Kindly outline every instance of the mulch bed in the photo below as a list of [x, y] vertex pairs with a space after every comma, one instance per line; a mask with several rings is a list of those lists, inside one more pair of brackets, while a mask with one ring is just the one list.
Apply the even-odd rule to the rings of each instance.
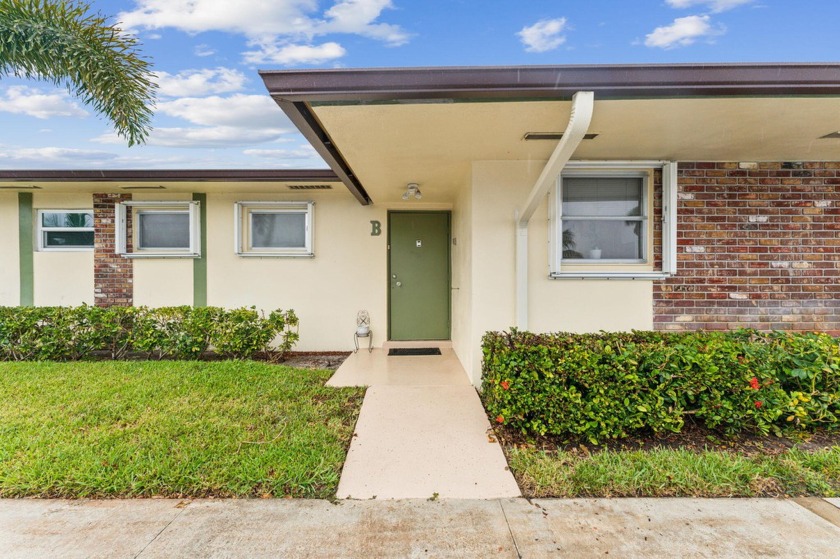
[[298, 368], [330, 370], [336, 370], [350, 354], [349, 352], [289, 352], [281, 363], [286, 366]]
[[681, 433], [640, 433], [630, 437], [606, 441], [602, 444], [594, 445], [588, 441], [549, 436], [540, 437], [526, 436], [516, 431], [500, 426], [494, 428], [496, 436], [504, 447], [518, 447], [535, 448], [548, 451], [564, 451], [587, 454], [609, 451], [651, 450], [660, 448], [669, 449], [685, 449], [698, 452], [706, 450], [727, 451], [744, 455], [778, 455], [794, 447], [806, 451], [813, 451], [840, 446], [840, 431], [820, 430], [795, 436], [778, 437], [771, 435], [765, 436], [749, 434], [730, 436], [721, 433], [687, 421]]

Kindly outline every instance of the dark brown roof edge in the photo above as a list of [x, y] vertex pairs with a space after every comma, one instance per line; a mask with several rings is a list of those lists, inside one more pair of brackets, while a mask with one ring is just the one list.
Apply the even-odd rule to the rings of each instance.
[[315, 170], [303, 169], [296, 170], [286, 169], [229, 169], [221, 170], [180, 169], [176, 170], [0, 170], [0, 181], [32, 181], [49, 182], [68, 181], [85, 182], [108, 181], [159, 181], [182, 182], [197, 181], [226, 182], [337, 182], [341, 179], [330, 169], [319, 169]]
[[312, 70], [268, 70], [260, 73], [271, 95], [278, 101], [331, 102], [394, 101], [416, 99], [487, 99], [568, 98], [577, 90], [595, 91], [596, 99], [638, 97], [705, 96], [731, 95], [752, 96], [787, 95], [840, 95], [840, 63], [787, 64], [698, 64], [483, 67], [392, 68]]

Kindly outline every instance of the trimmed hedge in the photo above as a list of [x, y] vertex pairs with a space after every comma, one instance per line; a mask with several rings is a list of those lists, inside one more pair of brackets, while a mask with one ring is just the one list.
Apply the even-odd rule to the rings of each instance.
[[731, 434], [743, 431], [765, 434], [838, 425], [840, 414], [840, 347], [837, 340], [823, 333], [760, 333], [755, 331], [671, 333], [646, 332], [583, 334], [537, 334], [516, 331], [487, 333], [483, 339], [483, 402], [494, 421], [528, 434], [553, 435], [597, 441], [628, 436], [641, 430], [680, 432], [689, 414], [707, 427]]
[[252, 308], [225, 309], [217, 307], [113, 307], [103, 308], [84, 305], [77, 307], [0, 307], [0, 360], [39, 360], [70, 361], [100, 356], [121, 359], [132, 353], [159, 359], [198, 359], [209, 350], [228, 358], [241, 359], [251, 358], [256, 352], [272, 352], [280, 358], [298, 339], [297, 329], [298, 319], [292, 310], [274, 310], [266, 317]]

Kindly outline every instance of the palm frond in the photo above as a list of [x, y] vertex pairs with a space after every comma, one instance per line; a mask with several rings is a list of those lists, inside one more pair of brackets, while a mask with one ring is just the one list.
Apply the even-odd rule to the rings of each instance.
[[0, 0], [0, 75], [8, 75], [49, 81], [58, 85], [66, 84], [71, 93], [112, 122], [118, 134], [127, 140], [129, 146], [145, 142], [151, 129], [156, 85], [152, 78], [150, 61], [140, 55], [137, 39], [111, 24], [101, 14], [89, 14], [90, 6], [84, 2], [53, 0]]

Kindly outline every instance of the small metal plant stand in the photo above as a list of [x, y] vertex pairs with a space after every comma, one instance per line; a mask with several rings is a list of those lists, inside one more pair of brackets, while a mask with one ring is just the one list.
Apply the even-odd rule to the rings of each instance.
[[370, 328], [370, 318], [369, 313], [365, 310], [360, 310], [357, 314], [357, 327], [354, 336], [354, 342], [355, 348], [354, 353], [358, 352], [359, 348], [359, 338], [367, 338], [368, 342], [368, 349], [369, 353], [372, 352], [372, 332]]

